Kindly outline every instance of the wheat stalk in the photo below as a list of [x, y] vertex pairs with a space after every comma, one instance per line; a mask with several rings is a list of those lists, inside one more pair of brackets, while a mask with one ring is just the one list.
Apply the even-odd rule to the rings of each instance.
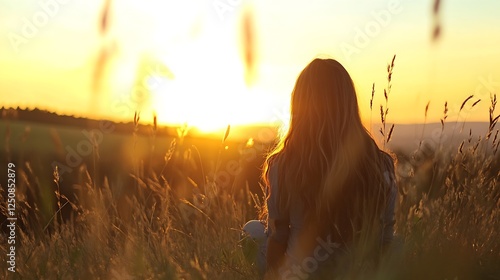
[[[387, 66], [387, 86], [384, 90], [385, 109], [383, 105], [380, 105], [380, 114], [382, 126], [379, 130], [383, 137], [383, 144], [384, 150], [386, 145], [391, 140], [394, 127], [393, 123], [388, 133], [386, 129], [387, 127], [387, 118], [389, 111], [388, 104], [389, 98], [392, 88], [392, 78], [394, 66], [396, 55], [394, 55], [391, 61]], [[374, 84], [372, 90], [372, 97], [374, 90]]]

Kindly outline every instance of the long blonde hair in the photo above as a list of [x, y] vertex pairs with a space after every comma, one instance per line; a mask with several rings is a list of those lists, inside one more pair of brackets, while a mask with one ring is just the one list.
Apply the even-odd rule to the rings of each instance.
[[308, 219], [316, 220], [321, 226], [323, 232], [328, 231], [344, 241], [352, 240], [355, 233], [369, 221], [375, 228], [386, 202], [387, 190], [383, 172], [392, 164], [389, 156], [379, 149], [367, 130], [362, 126], [354, 85], [348, 73], [340, 63], [332, 59], [314, 59], [301, 73], [296, 81], [291, 100], [291, 116], [289, 130], [268, 156], [264, 164], [264, 179], [269, 187], [271, 167], [276, 164], [278, 180], [278, 206], [281, 211], [288, 211], [299, 199], [303, 203]]

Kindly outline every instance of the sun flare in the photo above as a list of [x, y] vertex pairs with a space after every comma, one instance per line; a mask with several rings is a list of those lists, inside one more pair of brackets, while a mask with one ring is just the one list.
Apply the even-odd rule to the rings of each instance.
[[[224, 129], [229, 125], [235, 126], [246, 125], [273, 125], [280, 124], [280, 119], [269, 114], [269, 104], [262, 103], [265, 93], [259, 93], [245, 87], [243, 80], [235, 82], [215, 85], [211, 88], [210, 83], [205, 84], [199, 83], [184, 83], [181, 77], [177, 80], [166, 82], [165, 86], [153, 94], [154, 101], [152, 105], [158, 117], [158, 121], [163, 124], [172, 125], [188, 124], [189, 126], [194, 127], [203, 132], [211, 132]], [[199, 80], [196, 76], [192, 78]]]
[[228, 32], [237, 32], [234, 30], [229, 31], [206, 23], [202, 32], [167, 50], [155, 55], [158, 59], [157, 63], [164, 65], [172, 72], [173, 78], [163, 77], [155, 77], [162, 82], [151, 91], [152, 101], [151, 110], [156, 112], [159, 122], [168, 125], [176, 125], [187, 124], [203, 132], [211, 132], [224, 129], [229, 125], [275, 125], [281, 123], [282, 116], [273, 111], [273, 107], [280, 102], [269, 92], [261, 89], [258, 83], [249, 85], [245, 79], [245, 63], [238, 49], [238, 36], [228, 36]]

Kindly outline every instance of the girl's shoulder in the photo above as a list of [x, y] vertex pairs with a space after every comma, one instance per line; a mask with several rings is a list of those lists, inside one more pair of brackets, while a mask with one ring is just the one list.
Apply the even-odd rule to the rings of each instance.
[[390, 154], [386, 152], [382, 151], [380, 151], [381, 155], [381, 160], [383, 163], [383, 169], [382, 167], [384, 177], [388, 184], [388, 185], [392, 191], [393, 187], [394, 189], [396, 177], [395, 174], [395, 166], [394, 168], [395, 161], [394, 157]]
[[392, 155], [384, 151], [380, 150], [379, 149], [380, 156], [381, 154], [381, 159], [383, 163], [389, 171], [394, 171], [395, 157]]

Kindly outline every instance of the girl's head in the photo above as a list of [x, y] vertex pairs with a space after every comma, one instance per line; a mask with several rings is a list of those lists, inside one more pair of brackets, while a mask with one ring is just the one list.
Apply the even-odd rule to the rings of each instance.
[[[347, 135], [350, 130], [358, 130], [363, 129], [359, 114], [357, 99], [353, 83], [350, 76], [342, 65], [335, 60], [331, 59], [315, 59], [304, 69], [298, 78], [292, 94], [291, 105], [291, 123], [289, 132], [287, 138], [289, 142], [302, 142], [302, 140], [308, 140], [313, 143], [326, 145], [320, 141], [339, 140]], [[307, 137], [311, 139], [303, 139]]]
[[[276, 163], [278, 178], [279, 207], [285, 212], [298, 200], [302, 201], [310, 216], [331, 219], [333, 227], [343, 223], [347, 229], [363, 210], [361, 204], [366, 204], [366, 198], [377, 194], [383, 182], [383, 165], [380, 151], [371, 137], [362, 124], [359, 111], [355, 89], [350, 76], [344, 67], [334, 59], [314, 59], [301, 73], [296, 81], [291, 100], [291, 119], [288, 131], [266, 160], [264, 179], [269, 183], [269, 168]], [[336, 217], [341, 212], [344, 217]]]

